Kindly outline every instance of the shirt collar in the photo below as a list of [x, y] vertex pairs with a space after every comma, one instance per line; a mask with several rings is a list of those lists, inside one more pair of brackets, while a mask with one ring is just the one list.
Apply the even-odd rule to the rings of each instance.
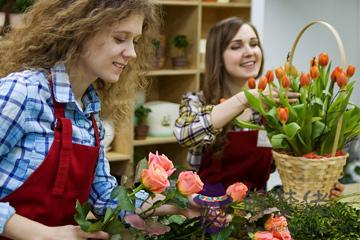
[[[53, 86], [54, 96], [56, 101], [62, 103], [75, 103], [75, 97], [70, 83], [69, 76], [66, 70], [65, 64], [61, 63], [56, 63], [51, 69], [51, 73], [53, 82]], [[100, 112], [100, 100], [95, 91], [94, 86], [90, 85], [83, 95], [82, 99], [84, 106], [84, 113], [96, 112]]]

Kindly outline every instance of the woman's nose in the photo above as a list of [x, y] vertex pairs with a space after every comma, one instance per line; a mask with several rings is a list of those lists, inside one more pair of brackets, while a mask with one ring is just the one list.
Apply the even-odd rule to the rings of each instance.
[[123, 56], [127, 58], [135, 58], [137, 57], [135, 47], [133, 42], [130, 42], [126, 47], [123, 52]]

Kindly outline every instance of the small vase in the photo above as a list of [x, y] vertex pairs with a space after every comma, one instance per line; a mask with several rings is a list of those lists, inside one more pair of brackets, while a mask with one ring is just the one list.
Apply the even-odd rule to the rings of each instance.
[[179, 56], [177, 57], [173, 57], [171, 58], [172, 62], [173, 68], [177, 69], [179, 68], [183, 68], [187, 66], [188, 64], [187, 58], [183, 56]]

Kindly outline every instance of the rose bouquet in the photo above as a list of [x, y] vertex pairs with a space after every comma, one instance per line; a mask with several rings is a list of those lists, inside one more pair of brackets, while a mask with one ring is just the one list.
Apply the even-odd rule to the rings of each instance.
[[[360, 134], [360, 108], [349, 101], [354, 88], [355, 81], [351, 79], [355, 72], [355, 66], [345, 64], [345, 55], [341, 40], [334, 28], [325, 22], [314, 22], [307, 25], [300, 33], [295, 42], [285, 65], [275, 69], [275, 73], [269, 70], [265, 76], [261, 77], [258, 84], [258, 98], [245, 89], [245, 94], [251, 107], [261, 115], [264, 121], [264, 125], [260, 126], [237, 120], [237, 124], [242, 127], [261, 129], [265, 128], [274, 151], [273, 155], [286, 191], [294, 191], [295, 199], [302, 200], [310, 194], [315, 194], [318, 190], [323, 194], [328, 194], [329, 190], [338, 179], [342, 171], [347, 156], [343, 149], [344, 145]], [[308, 71], [299, 74], [296, 67], [292, 65], [292, 61], [297, 43], [305, 30], [314, 24], [322, 24], [330, 29], [336, 38], [341, 55], [342, 66], [333, 67], [327, 53], [322, 53], [310, 61], [310, 67]], [[296, 103], [290, 103], [288, 96], [289, 91], [299, 93], [300, 97]], [[248, 83], [249, 88], [256, 88], [255, 79], [250, 79]], [[279, 83], [277, 87], [274, 83], [275, 75]], [[270, 94], [263, 94], [267, 90]], [[300, 158], [291, 158], [295, 156]]]
[[[120, 239], [145, 239], [145, 236], [153, 236], [165, 234], [166, 232], [170, 231], [170, 227], [158, 221], [157, 217], [153, 217], [153, 213], [160, 207], [165, 205], [172, 206], [176, 213], [186, 212], [188, 206], [189, 196], [202, 190], [203, 184], [196, 173], [189, 171], [180, 172], [177, 177], [174, 173], [176, 170], [172, 162], [164, 154], [160, 155], [156, 151], [156, 154], [150, 153], [148, 159], [144, 159], [139, 162], [137, 169], [137, 174], [140, 179], [140, 183], [137, 187], [131, 188], [127, 188], [123, 186], [118, 186], [113, 190], [111, 195], [117, 205], [113, 208], [106, 209], [105, 215], [94, 219], [89, 219], [88, 215], [91, 209], [88, 203], [81, 204], [77, 201], [75, 219], [83, 231], [92, 232], [101, 230], [107, 232], [112, 236], [111, 240]], [[136, 209], [137, 201], [149, 206], [145, 208]], [[183, 221], [184, 217], [179, 216], [172, 216], [172, 221]]]

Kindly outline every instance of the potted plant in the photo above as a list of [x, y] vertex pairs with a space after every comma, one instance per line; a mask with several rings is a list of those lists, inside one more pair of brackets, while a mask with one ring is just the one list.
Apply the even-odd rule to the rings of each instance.
[[177, 52], [173, 58], [172, 56], [172, 64], [174, 68], [182, 68], [188, 65], [188, 61], [186, 57], [185, 51], [188, 46], [189, 46], [189, 42], [186, 35], [177, 35], [173, 38], [172, 38], [171, 42], [174, 46], [176, 48], [176, 52]]
[[152, 64], [153, 68], [158, 69], [162, 68], [164, 66], [165, 60], [165, 47], [166, 39], [165, 35], [160, 35], [158, 39], [153, 39], [152, 44], [152, 45], [154, 48], [154, 59]]
[[147, 122], [148, 115], [151, 111], [151, 109], [149, 108], [147, 108], [142, 105], [139, 105], [135, 110], [135, 115], [136, 121], [134, 138], [137, 140], [145, 139], [147, 137], [149, 129], [149, 125], [148, 127]]
[[[265, 127], [273, 148], [273, 156], [281, 178], [285, 191], [298, 201], [316, 199], [320, 193], [326, 199], [334, 183], [339, 179], [348, 155], [343, 150], [344, 144], [360, 134], [360, 111], [359, 107], [349, 102], [349, 99], [354, 87], [354, 81], [350, 81], [355, 71], [355, 67], [345, 63], [345, 56], [341, 40], [333, 27], [325, 22], [312, 22], [303, 29], [296, 40], [290, 53], [289, 60], [284, 66], [276, 69], [275, 74], [279, 81], [279, 88], [273, 83], [274, 75], [273, 71], [268, 71], [266, 76], [260, 78], [258, 86], [259, 92], [259, 97], [253, 96], [249, 91], [245, 90], [245, 94], [252, 108], [259, 112], [265, 121]], [[312, 59], [309, 73], [303, 73], [299, 74], [292, 64], [292, 60], [296, 46], [303, 32], [315, 23], [324, 25], [329, 28], [336, 37], [342, 60], [342, 67], [332, 68], [328, 55], [323, 53]], [[292, 104], [288, 102], [287, 94], [290, 90], [301, 94], [298, 102]], [[260, 128], [259, 126], [236, 120], [238, 125], [247, 127]], [[270, 92], [269, 98], [261, 93], [267, 85]], [[272, 95], [273, 88], [277, 88], [279, 102]], [[263, 108], [266, 102], [268, 109]], [[334, 86], [338, 85], [339, 90]], [[249, 82], [249, 86], [254, 85]]]

